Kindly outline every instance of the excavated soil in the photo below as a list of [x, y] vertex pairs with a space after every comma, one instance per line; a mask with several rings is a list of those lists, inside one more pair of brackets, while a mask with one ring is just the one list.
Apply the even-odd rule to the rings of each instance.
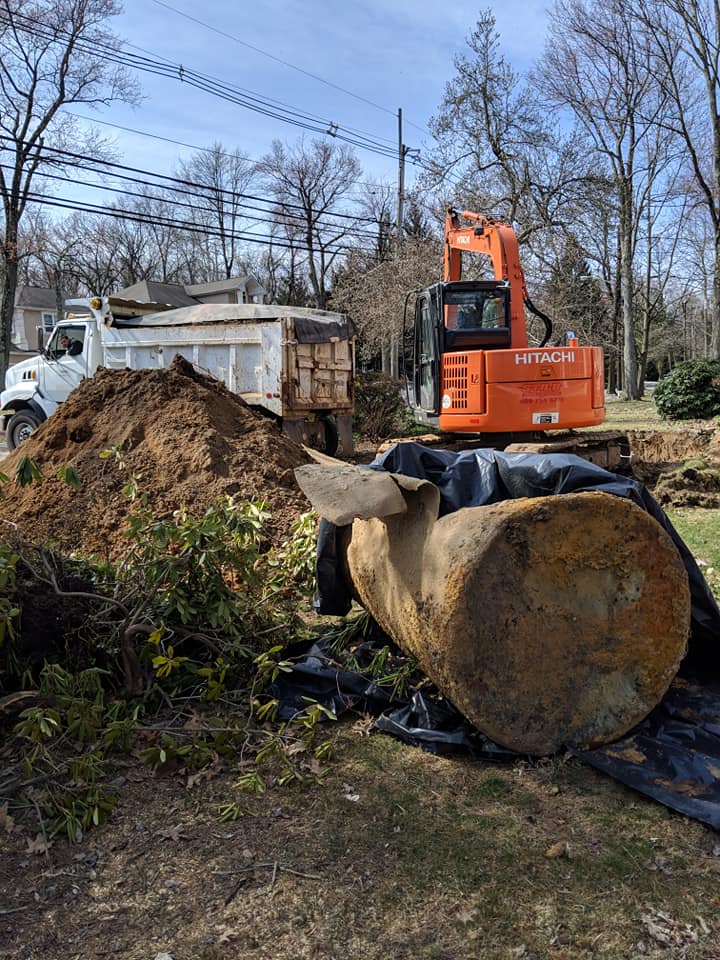
[[665, 507], [683, 507], [696, 506], [710, 508], [720, 507], [720, 432], [712, 428], [697, 428], [688, 426], [685, 430], [675, 432], [650, 430], [628, 432], [629, 445], [632, 452], [632, 472], [634, 477], [647, 485], [659, 503]]
[[[135, 506], [122, 491], [130, 472], [140, 475], [139, 486], [156, 518], [168, 517], [183, 504], [194, 514], [201, 514], [217, 497], [227, 494], [239, 499], [262, 499], [269, 503], [273, 515], [264, 529], [269, 540], [285, 540], [292, 522], [311, 507], [295, 483], [293, 468], [310, 461], [303, 448], [284, 435], [272, 421], [250, 409], [244, 401], [213, 379], [199, 373], [186, 361], [178, 356], [166, 370], [116, 371], [101, 369], [93, 378], [83, 381], [56, 413], [2, 464], [3, 472], [11, 478], [0, 506], [0, 520], [13, 524], [32, 542], [55, 542], [61, 549], [116, 560], [126, 551], [125, 531], [127, 517]], [[28, 455], [42, 470], [43, 482], [22, 487], [13, 482], [20, 459]], [[55, 475], [62, 467], [73, 467], [81, 481], [79, 491]], [[114, 447], [122, 451], [127, 471], [119, 469], [115, 457], [100, 458], [101, 453]]]
[[697, 460], [691, 460], [671, 471], [660, 476], [653, 490], [654, 496], [664, 506], [717, 508], [720, 504], [720, 466]]

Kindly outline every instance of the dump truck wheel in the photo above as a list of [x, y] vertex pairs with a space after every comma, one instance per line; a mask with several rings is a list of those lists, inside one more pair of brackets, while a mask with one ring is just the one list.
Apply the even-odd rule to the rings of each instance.
[[36, 415], [29, 411], [25, 410], [15, 413], [9, 420], [6, 433], [7, 443], [9, 450], [13, 450], [28, 439], [31, 434], [36, 430], [40, 422]]
[[324, 451], [327, 455], [332, 456], [336, 454], [338, 447], [338, 431], [335, 422], [330, 419], [323, 420], [324, 428], [325, 441], [324, 446]]

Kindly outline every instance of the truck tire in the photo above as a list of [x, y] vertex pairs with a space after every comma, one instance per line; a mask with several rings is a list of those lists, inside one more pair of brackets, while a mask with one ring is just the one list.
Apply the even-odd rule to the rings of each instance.
[[33, 412], [26, 410], [22, 410], [12, 415], [8, 423], [6, 433], [7, 445], [9, 450], [14, 450], [27, 439], [36, 430], [40, 423], [39, 419]]
[[332, 456], [336, 454], [338, 447], [338, 431], [334, 420], [327, 418], [323, 420], [325, 441], [324, 444], [324, 451], [327, 455]]

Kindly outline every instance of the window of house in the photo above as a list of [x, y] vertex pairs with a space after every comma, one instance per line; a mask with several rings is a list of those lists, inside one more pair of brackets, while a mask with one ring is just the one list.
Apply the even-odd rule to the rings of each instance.
[[56, 321], [55, 313], [47, 313], [43, 312], [42, 315], [42, 320], [43, 328], [46, 332], [50, 332], [54, 329]]

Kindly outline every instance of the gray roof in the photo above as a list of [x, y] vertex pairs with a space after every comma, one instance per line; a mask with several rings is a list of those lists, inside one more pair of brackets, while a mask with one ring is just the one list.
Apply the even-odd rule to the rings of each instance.
[[55, 311], [57, 306], [56, 293], [52, 288], [37, 287], [26, 285], [22, 285], [17, 288], [15, 299], [15, 308], [24, 308]]
[[181, 285], [172, 283], [165, 283], [144, 280], [122, 289], [114, 292], [113, 296], [124, 299], [150, 303], [167, 304], [174, 307], [180, 307], [196, 305], [198, 301], [187, 293]]
[[249, 276], [236, 277], [200, 284], [187, 285], [185, 289], [188, 294], [195, 297], [227, 291], [234, 291], [242, 287], [249, 288], [263, 289], [255, 279]]

